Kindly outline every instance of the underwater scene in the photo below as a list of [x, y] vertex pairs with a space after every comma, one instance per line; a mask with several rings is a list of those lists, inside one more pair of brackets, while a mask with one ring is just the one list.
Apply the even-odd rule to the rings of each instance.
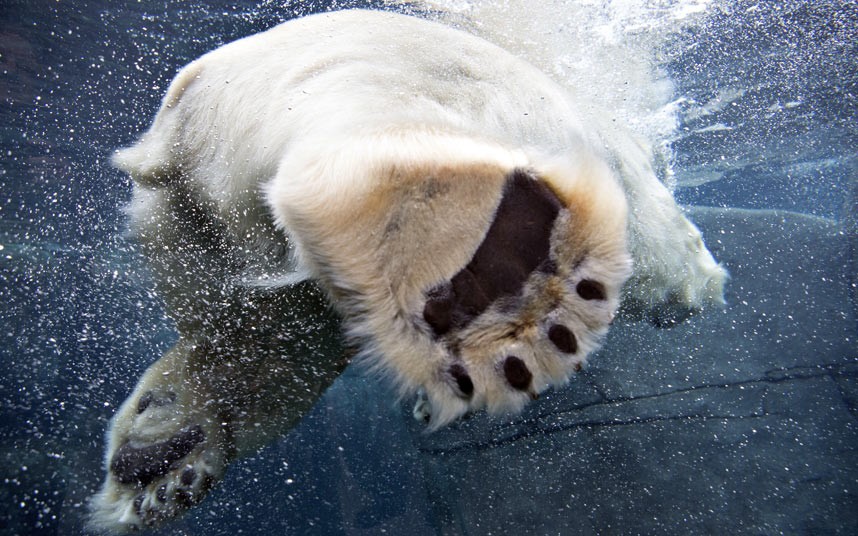
[[[388, 380], [353, 362], [334, 378], [319, 376], [319, 397], [291, 430], [230, 464], [221, 482], [182, 517], [143, 533], [162, 535], [453, 535], [858, 534], [858, 59], [858, 5], [850, 0], [602, 0], [383, 2], [350, 1], [3, 0], [0, 9], [0, 535], [99, 535], [88, 521], [92, 498], [103, 485], [109, 424], [145, 370], [177, 341], [178, 334], [127, 223], [133, 181], [110, 163], [115, 150], [131, 145], [149, 127], [173, 77], [184, 65], [219, 46], [307, 14], [355, 8], [393, 11], [436, 20], [474, 32], [535, 64], [583, 103], [594, 103], [652, 146], [657, 173], [701, 232], [712, 255], [729, 271], [724, 307], [708, 307], [679, 322], [660, 322], [621, 310], [600, 347], [567, 385], [545, 391], [519, 413], [493, 414], [481, 410], [432, 432], [411, 414], [415, 397], [401, 397]], [[272, 328], [307, 342], [296, 351], [340, 361], [349, 350], [322, 292], [311, 283], [299, 283], [293, 296], [295, 316]]]

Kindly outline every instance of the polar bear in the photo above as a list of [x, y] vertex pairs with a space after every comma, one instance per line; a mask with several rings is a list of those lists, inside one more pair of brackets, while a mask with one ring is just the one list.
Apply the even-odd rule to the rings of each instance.
[[[134, 178], [134, 193], [129, 208], [131, 230], [150, 261], [158, 289], [181, 335], [176, 345], [148, 369], [113, 419], [107, 438], [106, 480], [91, 504], [91, 526], [114, 533], [159, 525], [197, 504], [223, 475], [228, 463], [290, 429], [353, 358], [388, 377], [402, 394], [421, 393], [415, 413], [432, 431], [473, 410], [516, 411], [548, 387], [564, 385], [599, 345], [623, 299], [642, 310], [682, 312], [721, 302], [726, 275], [652, 170], [648, 148], [610, 126], [584, 119], [565, 90], [535, 67], [476, 36], [433, 22], [395, 13], [354, 10], [308, 16], [223, 46], [186, 66], [175, 78], [149, 131], [132, 147], [117, 152], [113, 163]], [[310, 305], [319, 287], [342, 319], [349, 351], [342, 349], [335, 331]]]

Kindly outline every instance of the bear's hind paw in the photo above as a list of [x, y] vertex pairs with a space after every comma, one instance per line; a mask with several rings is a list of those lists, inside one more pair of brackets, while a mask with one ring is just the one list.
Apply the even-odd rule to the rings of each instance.
[[[179, 516], [203, 499], [224, 474], [227, 458], [220, 432], [211, 418], [197, 418], [202, 424], [188, 424], [164, 438], [169, 433], [170, 421], [167, 415], [175, 414], [175, 396], [153, 396], [151, 391], [141, 395], [133, 409], [135, 414], [128, 429], [114, 429], [115, 441], [119, 446], [110, 456], [107, 478], [101, 490], [91, 501], [90, 527], [96, 530], [109, 533], [124, 533], [157, 526]], [[130, 405], [125, 411], [132, 413]]]
[[223, 475], [225, 465], [221, 455], [212, 456], [210, 451], [206, 450], [205, 435], [199, 426], [190, 426], [178, 432], [168, 440], [145, 446], [132, 446], [127, 443], [118, 449], [112, 458], [108, 479], [100, 493], [94, 497], [91, 507], [91, 526], [112, 533], [119, 533], [157, 526], [180, 515], [203, 499]]

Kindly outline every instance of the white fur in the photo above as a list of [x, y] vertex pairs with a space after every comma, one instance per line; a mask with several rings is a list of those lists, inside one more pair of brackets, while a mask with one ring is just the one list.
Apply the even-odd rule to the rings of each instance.
[[[360, 358], [392, 379], [403, 394], [420, 391], [426, 395], [414, 414], [430, 417], [433, 429], [475, 409], [516, 410], [549, 385], [563, 385], [600, 343], [616, 311], [633, 260], [632, 284], [624, 290], [630, 300], [649, 308], [664, 304], [693, 308], [721, 300], [725, 275], [651, 169], [651, 151], [616, 128], [583, 116], [565, 90], [530, 64], [479, 38], [434, 23], [390, 13], [351, 11], [305, 17], [219, 48], [182, 69], [170, 87], [154, 123], [135, 146], [118, 152], [113, 161], [136, 180], [130, 226], [152, 262], [159, 288], [182, 336], [176, 347], [150, 369], [114, 419], [108, 441], [107, 464], [122, 444], [145, 445], [166, 440], [185, 426], [200, 425], [207, 436], [181, 463], [219, 480], [228, 462], [290, 427], [343, 368], [341, 357], [283, 357], [277, 324], [295, 316], [293, 285], [307, 277], [317, 281], [344, 318], [348, 334], [360, 345]], [[556, 275], [531, 276], [522, 289], [522, 304], [515, 312], [493, 305], [467, 327], [445, 339], [434, 337], [422, 315], [428, 290], [448, 280], [469, 262], [491, 226], [507, 177], [518, 168], [549, 187], [564, 205], [551, 234], [551, 254], [559, 264]], [[177, 501], [158, 502], [155, 491], [179, 489], [181, 467], [144, 486], [121, 484], [111, 472], [93, 503], [93, 526], [115, 532], [158, 523], [183, 511]], [[511, 389], [501, 368], [507, 355], [520, 357], [534, 377], [527, 389]], [[567, 325], [576, 336], [579, 350], [566, 356], [548, 341], [547, 330], [554, 324]], [[148, 392], [177, 392], [178, 402], [137, 414], [137, 402]], [[452, 362], [462, 362], [474, 383], [473, 396], [463, 396], [447, 372]], [[604, 284], [605, 300], [583, 300], [575, 286], [587, 278]], [[194, 483], [194, 501], [205, 493]]]

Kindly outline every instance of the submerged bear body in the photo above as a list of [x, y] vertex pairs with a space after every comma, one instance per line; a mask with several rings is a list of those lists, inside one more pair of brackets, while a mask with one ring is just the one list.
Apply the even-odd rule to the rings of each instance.
[[180, 332], [180, 341], [149, 369], [114, 419], [108, 438], [106, 483], [93, 502], [93, 526], [115, 532], [160, 524], [200, 501], [232, 460], [288, 430], [342, 370], [346, 360], [325, 341], [335, 337], [321, 325], [304, 339], [289, 328], [308, 316], [303, 280], [314, 280], [342, 318], [345, 333], [369, 368], [388, 376], [403, 394], [420, 393], [415, 415], [436, 428], [473, 410], [516, 411], [549, 386], [565, 384], [599, 345], [623, 298], [645, 308], [693, 309], [721, 300], [725, 275], [652, 170], [648, 149], [590, 111], [585, 115], [558, 84], [530, 64], [475, 36], [426, 20], [384, 12], [346, 11], [298, 19], [217, 49], [182, 69], [172, 84], [151, 127], [133, 147], [119, 151], [114, 162], [136, 181], [129, 211], [132, 231], [150, 260], [159, 290]]

